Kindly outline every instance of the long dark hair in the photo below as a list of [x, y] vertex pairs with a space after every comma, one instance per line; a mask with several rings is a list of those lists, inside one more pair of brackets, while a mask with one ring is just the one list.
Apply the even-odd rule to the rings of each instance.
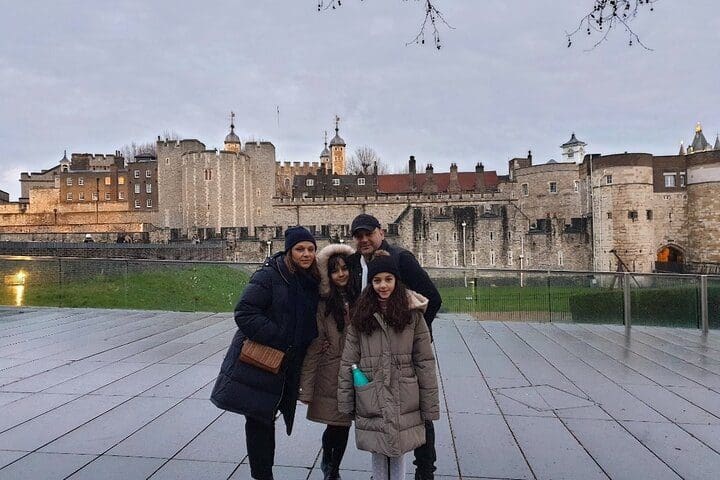
[[342, 289], [337, 286], [333, 281], [331, 275], [339, 266], [339, 259], [343, 259], [347, 268], [348, 264], [348, 256], [341, 254], [337, 254], [330, 257], [327, 264], [327, 272], [330, 292], [325, 302], [327, 312], [331, 314], [336, 323], [337, 328], [340, 332], [344, 331], [345, 325], [345, 305], [346, 301], [351, 307], [357, 296], [353, 283], [350, 278], [346, 286]]
[[409, 307], [406, 288], [396, 275], [396, 282], [394, 290], [386, 302], [386, 310], [382, 312], [380, 304], [380, 299], [372, 285], [371, 280], [361, 294], [354, 308], [351, 321], [355, 328], [360, 332], [369, 335], [381, 326], [374, 317], [375, 313], [381, 312], [387, 325], [393, 328], [396, 332], [400, 332], [404, 330], [406, 326], [412, 323], [412, 316]]
[[317, 264], [317, 258], [314, 259], [310, 267], [306, 269], [301, 268], [292, 258], [292, 254], [289, 249], [284, 255], [284, 263], [286, 267], [291, 274], [296, 274], [300, 272], [304, 273], [309, 276], [315, 281], [319, 281], [320, 277], [319, 270]]

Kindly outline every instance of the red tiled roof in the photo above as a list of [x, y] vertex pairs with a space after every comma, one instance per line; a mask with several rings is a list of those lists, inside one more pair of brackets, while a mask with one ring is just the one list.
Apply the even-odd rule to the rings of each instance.
[[[388, 174], [384, 175], [378, 175], [378, 192], [391, 194], [400, 193], [408, 193], [413, 192], [410, 174]], [[462, 191], [473, 191], [475, 188], [475, 172], [458, 172], [458, 179]], [[437, 187], [437, 192], [447, 192], [448, 187], [450, 180], [450, 173], [435, 173], [433, 177]], [[488, 188], [495, 188], [498, 183], [498, 177], [495, 171], [484, 171], [485, 185]], [[427, 176], [423, 173], [415, 174], [416, 187], [415, 192], [421, 192]]]

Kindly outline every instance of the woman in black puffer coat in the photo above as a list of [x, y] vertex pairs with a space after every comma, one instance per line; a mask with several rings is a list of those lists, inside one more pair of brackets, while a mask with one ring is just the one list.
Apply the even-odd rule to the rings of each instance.
[[[301, 369], [308, 346], [317, 336], [316, 314], [318, 301], [318, 286], [319, 276], [315, 259], [316, 243], [311, 233], [303, 227], [291, 227], [285, 233], [285, 250], [267, 259], [262, 267], [253, 274], [235, 309], [235, 319], [238, 329], [224, 360], [210, 399], [219, 408], [246, 416], [246, 442], [252, 478], [259, 480], [272, 480], [275, 448], [274, 423], [278, 411], [283, 415], [288, 436], [291, 434], [298, 395]], [[240, 352], [246, 338], [286, 352], [283, 366], [277, 375], [240, 361]]]

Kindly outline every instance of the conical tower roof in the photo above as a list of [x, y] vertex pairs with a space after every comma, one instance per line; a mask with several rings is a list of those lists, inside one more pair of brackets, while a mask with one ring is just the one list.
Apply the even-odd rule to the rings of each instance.
[[684, 145], [684, 144], [681, 140], [680, 145], [679, 155], [686, 155], [686, 151]]
[[581, 141], [577, 139], [576, 134], [573, 132], [569, 141], [560, 146], [562, 148], [581, 145], [583, 146], [587, 145], [586, 143]]
[[226, 143], [237, 144], [241, 143], [239, 137], [235, 134], [234, 129], [234, 119], [235, 115], [234, 112], [231, 112], [231, 116], [230, 131], [226, 137], [225, 138], [224, 142]]
[[720, 134], [718, 135], [716, 135], [716, 140], [713, 149], [716, 150], [720, 150]]
[[711, 145], [707, 141], [703, 133], [701, 125], [699, 121], [696, 126], [696, 130], [694, 139], [691, 146], [693, 152], [700, 152], [705, 151], [710, 149]]
[[346, 144], [344, 140], [339, 136], [339, 123], [340, 119], [337, 115], [334, 122], [336, 123], [335, 130], [336, 134], [330, 142], [330, 146], [346, 146]]

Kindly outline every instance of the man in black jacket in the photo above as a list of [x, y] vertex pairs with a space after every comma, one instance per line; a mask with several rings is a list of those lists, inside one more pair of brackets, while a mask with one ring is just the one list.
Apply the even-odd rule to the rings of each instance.
[[[360, 214], [352, 221], [351, 230], [356, 246], [356, 253], [348, 257], [348, 265], [351, 275], [351, 279], [357, 292], [363, 290], [370, 280], [367, 276], [367, 264], [376, 250], [380, 249], [388, 251], [398, 264], [401, 280], [407, 287], [419, 293], [427, 298], [429, 302], [424, 317], [432, 336], [432, 322], [441, 305], [442, 301], [440, 294], [425, 270], [421, 266], [413, 254], [409, 251], [400, 247], [388, 244], [384, 237], [384, 233], [379, 222], [374, 216], [367, 214]], [[436, 456], [434, 427], [432, 421], [425, 421], [426, 443], [414, 451], [416, 469], [415, 480], [432, 480], [434, 476]]]

